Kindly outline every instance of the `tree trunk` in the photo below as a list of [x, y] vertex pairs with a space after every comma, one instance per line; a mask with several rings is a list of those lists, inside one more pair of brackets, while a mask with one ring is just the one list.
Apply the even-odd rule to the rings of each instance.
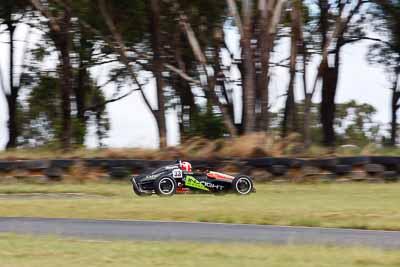
[[390, 145], [394, 147], [397, 143], [397, 125], [398, 127], [397, 120], [397, 115], [398, 105], [396, 99], [395, 101], [396, 95], [396, 93], [397, 93], [398, 96], [398, 92], [395, 92], [393, 92], [392, 101], [392, 105], [391, 110], [392, 108], [391, 126], [391, 134]]
[[[244, 134], [250, 133], [255, 131], [256, 122], [255, 111], [255, 71], [252, 58], [252, 54], [250, 46], [250, 40], [244, 41], [249, 44], [243, 44], [244, 75], [243, 91], [244, 103], [245, 103], [244, 110], [244, 119], [245, 117], [244, 126]], [[262, 98], [264, 99], [267, 97], [265, 96]]]
[[324, 49], [328, 40], [327, 36], [328, 32], [329, 24], [328, 17], [329, 5], [328, 0], [319, 0], [320, 16], [319, 21], [319, 25], [322, 39], [321, 44], [321, 48]]
[[298, 49], [299, 33], [300, 29], [299, 24], [300, 15], [297, 8], [294, 5], [298, 4], [294, 2], [292, 7], [291, 18], [291, 26], [292, 30], [291, 37], [291, 44], [290, 67], [290, 75], [288, 88], [287, 93], [287, 97], [285, 105], [282, 132], [282, 136], [286, 137], [289, 132], [297, 131], [297, 124], [295, 99], [295, 95], [294, 91], [296, 76], [296, 68]]
[[[328, 40], [327, 36], [329, 25], [329, 2], [326, 0], [319, 0], [319, 5], [321, 13], [320, 16], [320, 30], [322, 37], [322, 42], [321, 46], [322, 54], [322, 59], [314, 85], [314, 90], [318, 80], [318, 78], [322, 78], [322, 90], [321, 113], [321, 122], [323, 126], [323, 141], [324, 145], [332, 147], [335, 145], [335, 141], [334, 122], [336, 109], [335, 102], [335, 98], [338, 80], [340, 61], [340, 52], [344, 42], [344, 38], [343, 36], [351, 20], [365, 1], [358, 1], [356, 6], [350, 11], [346, 17], [343, 16], [346, 4], [339, 2], [339, 15], [336, 19], [335, 27], [331, 36]], [[334, 49], [335, 53], [334, 67], [330, 67], [328, 62], [330, 49], [329, 48], [334, 40], [335, 47]]]
[[88, 73], [86, 67], [81, 62], [79, 66], [78, 77], [77, 86], [74, 87], [75, 99], [76, 104], [77, 108], [77, 117], [80, 123], [85, 124], [86, 120], [85, 117], [86, 99], [86, 95], [87, 83]]
[[[320, 110], [320, 119], [322, 124], [323, 136], [323, 143], [326, 145], [331, 145], [333, 142], [333, 136], [331, 127], [329, 125], [329, 117], [328, 113], [333, 114], [332, 105], [329, 110], [328, 104], [332, 102], [332, 98], [328, 100], [328, 96], [332, 96], [332, 89], [330, 86], [328, 89], [329, 77], [329, 66], [326, 58], [323, 57], [321, 64], [318, 71], [317, 77], [320, 76], [322, 80], [322, 92]], [[326, 49], [328, 40], [327, 36], [329, 24], [328, 23], [328, 18], [329, 4], [327, 0], [319, 0], [320, 15], [319, 22], [319, 30], [321, 34], [321, 48], [324, 57], [324, 49]], [[316, 85], [315, 81], [314, 88]]]
[[312, 98], [312, 94], [306, 94], [305, 97], [304, 103], [303, 126], [304, 144], [304, 148], [307, 149], [311, 146], [312, 142], [311, 129], [311, 112]]
[[10, 41], [9, 48], [9, 86], [10, 90], [9, 95], [6, 95], [6, 98], [8, 106], [8, 117], [9, 115], [8, 124], [9, 138], [8, 142], [6, 146], [7, 149], [16, 148], [17, 144], [18, 131], [17, 120], [17, 108], [18, 88], [15, 87], [14, 82], [14, 65], [15, 67], [14, 60], [14, 39], [15, 27], [12, 22], [10, 17], [9, 23], [7, 23], [9, 34], [9, 43]]
[[267, 131], [269, 124], [269, 71], [270, 55], [273, 44], [274, 38], [273, 34], [271, 34], [272, 25], [272, 21], [274, 16], [274, 5], [275, 1], [264, 1], [261, 8], [259, 16], [259, 23], [260, 31], [258, 39], [259, 46], [260, 66], [260, 72], [257, 78], [257, 95], [260, 99], [260, 115], [258, 118], [257, 128], [261, 131]]
[[329, 68], [328, 61], [325, 61], [323, 68], [322, 83], [322, 90], [321, 113], [321, 121], [323, 128], [323, 142], [325, 146], [334, 147], [336, 142], [334, 127], [334, 123], [336, 112], [336, 105], [335, 100], [338, 82], [339, 76], [339, 69], [341, 61], [341, 49], [343, 42], [343, 36], [338, 36], [336, 43], [336, 49], [335, 51], [334, 66]]
[[73, 90], [73, 76], [71, 62], [70, 58], [71, 44], [72, 40], [70, 35], [71, 25], [71, 16], [72, 16], [70, 8], [66, 7], [65, 6], [64, 11], [63, 18], [60, 24], [60, 32], [54, 33], [56, 45], [60, 53], [61, 71], [61, 86], [62, 108], [62, 129], [61, 138], [62, 148], [65, 150], [69, 150], [71, 147], [71, 136], [72, 132], [71, 117], [71, 101], [70, 97]]
[[398, 85], [399, 74], [397, 72], [395, 81], [393, 85], [392, 92], [391, 111], [392, 112], [391, 123], [391, 134], [390, 145], [392, 146], [396, 146], [397, 142], [397, 129], [398, 125], [397, 120], [397, 112], [400, 107], [399, 104], [400, 97], [400, 93], [397, 89]]
[[79, 145], [83, 145], [85, 140], [86, 130], [86, 124], [87, 120], [85, 114], [87, 104], [86, 103], [86, 97], [88, 92], [89, 86], [89, 81], [88, 62], [90, 59], [90, 55], [87, 54], [88, 48], [88, 43], [85, 37], [83, 32], [81, 30], [79, 53], [79, 59], [78, 74], [76, 80], [76, 86], [73, 87], [77, 112], [76, 116], [78, 120], [80, 129], [77, 129], [76, 140]]
[[293, 132], [297, 130], [296, 112], [296, 108], [294, 92], [295, 75], [291, 74], [290, 75], [290, 79], [287, 94], [286, 103], [285, 101], [284, 115], [282, 125], [282, 137], [286, 137], [290, 132]]
[[[193, 93], [192, 92], [191, 87], [188, 81], [179, 76], [174, 79], [174, 85], [180, 99], [181, 108], [180, 121], [179, 125], [180, 131], [181, 143], [183, 142], [186, 136], [186, 131], [190, 126], [191, 119], [198, 111]], [[186, 64], [191, 64], [191, 60], [185, 60], [182, 50], [182, 35], [178, 27], [175, 33], [175, 60], [180, 70], [186, 73], [189, 68], [191, 67]]]
[[8, 135], [9, 139], [6, 146], [7, 149], [12, 149], [17, 147], [18, 130], [17, 121], [16, 110], [17, 112], [17, 100], [16, 96], [11, 95], [6, 97], [8, 106], [8, 115], [9, 117], [7, 125], [8, 125], [8, 131], [9, 131]]
[[321, 120], [323, 132], [323, 144], [326, 146], [333, 147], [335, 144], [335, 140], [334, 123], [336, 108], [335, 99], [336, 91], [338, 76], [338, 69], [335, 67], [327, 67], [323, 73], [322, 78], [322, 90], [321, 113]]
[[209, 80], [209, 88], [207, 93], [212, 103], [216, 103], [221, 112], [224, 124], [227, 128], [228, 132], [230, 133], [231, 137], [236, 137], [237, 135], [237, 129], [233, 122], [233, 118], [231, 118], [229, 108], [225, 105], [221, 104], [217, 95], [215, 91], [215, 81], [216, 79], [215, 76], [212, 82], [211, 79], [207, 79]]
[[188, 127], [189, 129], [192, 118], [198, 111], [195, 103], [194, 96], [191, 90], [191, 88], [187, 81], [180, 78], [176, 78], [175, 87], [176, 90], [179, 95], [181, 107], [180, 122], [180, 126], [181, 142], [186, 138]]
[[256, 116], [255, 112], [256, 92], [256, 85], [255, 83], [256, 77], [252, 47], [251, 48], [252, 26], [252, 21], [253, 5], [252, 0], [243, 0], [242, 6], [243, 12], [243, 36], [241, 37], [241, 41], [243, 57], [243, 68], [244, 72], [243, 83], [244, 91], [243, 95], [245, 100], [244, 112], [245, 122], [244, 129], [245, 133], [253, 133], [256, 129]]
[[160, 4], [159, 0], [151, 0], [151, 35], [153, 54], [153, 73], [155, 77], [157, 90], [158, 109], [156, 112], [156, 119], [158, 128], [159, 136], [159, 143], [161, 149], [167, 146], [167, 133], [165, 117], [164, 87], [164, 82], [162, 76], [162, 71], [163, 65], [161, 57], [161, 42], [160, 19]]
[[74, 86], [75, 93], [75, 100], [77, 108], [77, 118], [82, 125], [86, 124], [85, 112], [86, 106], [86, 99], [89, 82], [88, 62], [89, 62], [91, 56], [87, 51], [92, 50], [92, 46], [87, 40], [83, 29], [81, 28], [80, 44], [79, 51], [79, 66], [78, 75], [76, 84], [78, 85]]
[[245, 94], [246, 96], [246, 89], [244, 85], [245, 70], [243, 62], [242, 62], [238, 64], [239, 73], [240, 72], [241, 74], [242, 82], [241, 86], [242, 90], [241, 103], [241, 121], [238, 129], [238, 133], [241, 135], [243, 135], [245, 130], [246, 120], [247, 122], [246, 115], [246, 108], [247, 104]]
[[[312, 99], [315, 92], [315, 91], [308, 92], [307, 79], [307, 50], [303, 37], [301, 30], [300, 31], [300, 38], [302, 45], [303, 76], [302, 77], [304, 95], [303, 126], [304, 149], [308, 149], [311, 145], [312, 143], [311, 128], [311, 115]], [[301, 19], [300, 21], [300, 29], [302, 24]]]

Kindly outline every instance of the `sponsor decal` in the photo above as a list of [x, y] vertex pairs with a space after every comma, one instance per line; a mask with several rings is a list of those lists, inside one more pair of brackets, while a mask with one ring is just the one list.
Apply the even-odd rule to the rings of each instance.
[[185, 185], [189, 187], [195, 188], [206, 191], [208, 191], [210, 190], [206, 187], [200, 182], [195, 178], [192, 176], [187, 175], [185, 181]]
[[220, 185], [218, 185], [211, 183], [203, 181], [201, 181], [202, 184], [208, 188], [211, 188], [219, 190], [223, 190], [224, 188], [224, 186]]
[[216, 179], [229, 180], [233, 180], [234, 178], [233, 176], [217, 172], [212, 172], [212, 171], [208, 173], [207, 172], [207, 177]]

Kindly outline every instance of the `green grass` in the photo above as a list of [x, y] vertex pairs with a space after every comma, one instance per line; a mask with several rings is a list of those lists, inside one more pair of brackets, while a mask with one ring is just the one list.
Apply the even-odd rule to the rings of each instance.
[[162, 198], [154, 196], [143, 199], [132, 194], [130, 183], [90, 183], [88, 184], [64, 184], [42, 185], [19, 184], [11, 185], [0, 185], [0, 193], [59, 192], [76, 192], [102, 195], [95, 198], [91, 197], [64, 199], [1, 199], [0, 216], [22, 216], [45, 217], [76, 218], [131, 219], [140, 220], [166, 220], [265, 224], [370, 229], [400, 230], [400, 184], [365, 184], [361, 183], [349, 184], [318, 184], [312, 185], [284, 184], [280, 185], [262, 184], [256, 184], [257, 193], [244, 197], [233, 195], [220, 196], [206, 195], [177, 195], [171, 198]]
[[255, 267], [259, 266], [280, 267], [290, 266], [307, 267], [367, 266], [371, 267], [392, 266], [400, 266], [400, 251], [352, 247], [346, 248], [327, 246], [276, 246], [263, 244], [203, 243], [173, 242], [141, 242], [84, 240], [64, 239], [53, 237], [35, 237], [4, 234], [0, 234], [0, 258], [2, 267], [43, 267], [95, 266], [117, 267], [132, 266], [183, 266], [187, 267], [194, 266], [248, 266]]

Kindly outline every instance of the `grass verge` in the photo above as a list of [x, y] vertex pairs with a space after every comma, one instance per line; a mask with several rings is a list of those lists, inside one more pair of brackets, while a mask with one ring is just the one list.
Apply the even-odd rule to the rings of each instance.
[[400, 230], [400, 184], [328, 184], [306, 185], [288, 184], [282, 185], [256, 184], [257, 193], [244, 197], [233, 195], [220, 196], [206, 195], [177, 195], [171, 198], [160, 198], [156, 196], [145, 198], [138, 197], [132, 194], [130, 183], [90, 183], [88, 184], [65, 184], [43, 185], [20, 184], [10, 185], [0, 185], [0, 193], [63, 193], [67, 192], [78, 193], [98, 194], [105, 197], [91, 198], [74, 198], [48, 199], [44, 198], [24, 199], [7, 198], [1, 199], [0, 216], [13, 216], [110, 219], [165, 220], [241, 223], [304, 226], [313, 226], [366, 229]]
[[35, 237], [6, 234], [0, 234], [0, 255], [2, 267], [27, 266], [31, 267], [64, 266], [105, 266], [109, 267], [138, 266], [247, 266], [255, 267], [260, 266], [280, 267], [291, 266], [303, 267], [370, 266], [400, 266], [400, 251], [383, 250], [368, 248], [360, 248], [354, 247], [346, 248], [327, 246], [276, 246], [261, 244], [249, 244], [215, 243], [210, 244], [182, 242], [148, 242], [108, 241], [65, 239], [54, 237]]

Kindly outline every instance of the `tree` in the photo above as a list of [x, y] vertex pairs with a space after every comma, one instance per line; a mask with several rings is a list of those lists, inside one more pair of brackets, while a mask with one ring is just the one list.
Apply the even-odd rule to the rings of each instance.
[[[17, 26], [23, 21], [25, 15], [27, 15], [27, 2], [21, 0], [17, 1], [13, 0], [5, 0], [0, 3], [0, 23], [6, 25], [9, 37], [9, 60], [8, 69], [9, 73], [8, 82], [8, 92], [0, 68], [0, 87], [1, 87], [6, 99], [8, 107], [8, 142], [6, 146], [8, 149], [17, 147], [17, 139], [19, 135], [18, 122], [17, 124], [18, 104], [18, 99], [21, 87], [21, 79], [23, 76], [21, 72], [19, 81], [17, 83], [17, 76], [15, 72], [15, 34]], [[25, 45], [23, 50], [27, 50], [27, 45]], [[22, 54], [25, 55], [27, 51], [23, 51]], [[24, 66], [24, 62], [22, 62], [21, 66]]]
[[[282, 10], [285, 8], [286, 0], [274, 0], [270, 1], [262, 0], [258, 1], [256, 6], [253, 0], [242, 0], [242, 16], [240, 16], [237, 5], [235, 0], [227, 0], [227, 4], [229, 8], [231, 17], [233, 17], [241, 37], [240, 41], [242, 52], [241, 74], [243, 82], [242, 86], [243, 96], [243, 115], [244, 133], [250, 133], [259, 130], [264, 131], [268, 131], [269, 101], [269, 85], [270, 63], [270, 56], [275, 42], [278, 25], [280, 22]], [[256, 109], [260, 110], [257, 116]]]
[[380, 32], [384, 28], [385, 37], [388, 39], [384, 41], [379, 40], [371, 45], [368, 57], [369, 61], [375, 64], [379, 64], [384, 65], [391, 82], [391, 88], [392, 94], [390, 106], [391, 106], [391, 114], [390, 145], [394, 147], [397, 143], [398, 131], [398, 121], [397, 114], [400, 107], [400, 87], [399, 83], [400, 73], [400, 23], [399, 19], [400, 13], [400, 1], [394, 1], [376, 0], [376, 5], [373, 9], [376, 20], [374, 20], [375, 26]]
[[[220, 47], [214, 48], [213, 54], [214, 66], [210, 66], [204, 53], [187, 17], [183, 11], [180, 11], [179, 19], [182, 30], [185, 34], [195, 57], [197, 60], [200, 67], [200, 72], [198, 73], [206, 79], [206, 83], [202, 87], [206, 95], [211, 102], [218, 107], [220, 111], [225, 125], [230, 135], [234, 138], [237, 134], [237, 130], [234, 125], [233, 120], [226, 105], [220, 101], [219, 97], [216, 91], [218, 76], [220, 73]], [[212, 73], [208, 69], [213, 67], [214, 67]]]
[[[192, 62], [183, 62], [182, 50], [176, 52], [174, 58], [180, 68], [171, 65], [167, 60], [172, 57], [166, 52], [171, 50], [171, 43], [168, 43], [170, 35], [161, 34], [164, 32], [169, 32], [177, 25], [174, 20], [167, 20], [168, 14], [162, 15], [163, 23], [158, 22], [157, 15], [159, 12], [154, 6], [160, 6], [161, 2], [146, 4], [146, 16], [138, 15], [129, 17], [136, 17], [140, 18], [144, 17], [148, 20], [137, 24], [149, 26], [143, 30], [128, 21], [119, 20], [115, 20], [114, 16], [122, 17], [131, 10], [139, 10], [130, 5], [140, 5], [146, 1], [130, 2], [125, 2], [118, 1], [106, 3], [102, 3], [92, 8], [95, 10], [99, 8], [104, 22], [94, 22], [87, 23], [87, 15], [79, 14], [80, 23], [90, 30], [99, 39], [106, 42], [109, 47], [113, 50], [125, 67], [127, 73], [137, 86], [137, 90], [140, 91], [146, 104], [154, 116], [161, 136], [160, 141], [165, 139], [166, 128], [165, 126], [164, 109], [169, 107], [168, 98], [165, 99], [164, 90], [167, 85], [174, 85], [173, 82], [166, 84], [171, 74], [176, 75], [187, 83], [199, 85], [199, 81], [189, 76], [187, 66], [191, 66]], [[151, 72], [156, 81], [158, 93], [157, 92], [158, 104], [157, 108], [152, 107], [148, 98], [143, 92], [143, 84], [139, 84], [139, 75], [142, 70], [146, 72]], [[185, 6], [195, 7], [197, 4], [207, 6], [202, 0], [197, 3], [185, 3]], [[192, 99], [190, 87], [187, 88], [190, 90], [183, 92], [186, 102], [188, 97]], [[190, 105], [195, 105], [194, 100], [188, 99]], [[204, 35], [204, 40], [208, 41], [208, 36]], [[165, 71], [171, 72], [164, 76]], [[164, 8], [164, 14], [168, 11]], [[206, 12], [203, 7], [202, 12]]]
[[[353, 19], [365, 2], [361, 0], [346, 2], [339, 1], [335, 2], [336, 6], [333, 6], [332, 3], [326, 0], [318, 0], [319, 13], [317, 17], [319, 28], [320, 42], [313, 42], [319, 46], [317, 49], [321, 54], [321, 60], [319, 64], [317, 75], [314, 81], [312, 92], [315, 90], [319, 81], [321, 82], [322, 98], [320, 107], [321, 111], [321, 121], [323, 129], [323, 144], [327, 146], [334, 146], [335, 142], [334, 120], [336, 109], [335, 100], [339, 75], [339, 70], [341, 63], [341, 49], [347, 43], [346, 39], [349, 37], [344, 35], [350, 32], [353, 25], [353, 31], [359, 35], [362, 34], [358, 26], [362, 24], [363, 17], [361, 15], [358, 22], [354, 22]], [[329, 61], [329, 55], [332, 55], [332, 62]], [[333, 16], [334, 20], [330, 20]]]
[[162, 148], [167, 146], [167, 142], [166, 137], [167, 131], [165, 117], [165, 110], [164, 87], [164, 81], [162, 75], [163, 68], [163, 64], [161, 54], [162, 53], [161, 48], [162, 47], [161, 40], [161, 30], [160, 25], [161, 13], [160, 0], [151, 0], [149, 4], [149, 16], [151, 21], [150, 26], [151, 42], [152, 46], [153, 58], [152, 62], [153, 72], [156, 82], [157, 94], [158, 110], [155, 114], [155, 118], [157, 122], [159, 132], [160, 146]]
[[[27, 95], [26, 102], [20, 109], [22, 113], [19, 122], [19, 127], [21, 130], [21, 145], [25, 147], [39, 147], [44, 146], [57, 147], [58, 141], [62, 136], [62, 105], [61, 92], [60, 88], [61, 84], [59, 78], [49, 73], [45, 73], [38, 77], [37, 85], [32, 88]], [[86, 123], [96, 129], [95, 133], [97, 137], [99, 146], [101, 147], [109, 129], [109, 122], [105, 106], [99, 105], [105, 101], [103, 94], [100, 88], [96, 86], [92, 80], [88, 80], [88, 86], [85, 91], [85, 97], [87, 105], [94, 107], [89, 111], [85, 111]], [[74, 127], [74, 132], [72, 139], [75, 144], [80, 144], [83, 135], [77, 130], [81, 128], [76, 124], [80, 123], [78, 117], [71, 120]]]
[[[229, 68], [233, 65], [226, 66], [221, 63], [222, 53], [227, 52], [224, 40], [224, 32], [223, 28], [226, 21], [226, 6], [224, 1], [200, 0], [193, 1], [177, 1], [167, 5], [167, 9], [169, 20], [164, 21], [165, 25], [164, 30], [166, 34], [166, 40], [171, 33], [175, 38], [171, 49], [165, 49], [171, 53], [166, 55], [166, 59], [170, 65], [175, 66], [185, 73], [193, 78], [191, 81], [183, 78], [177, 74], [170, 71], [170, 78], [168, 82], [175, 91], [178, 98], [176, 102], [178, 103], [177, 108], [180, 120], [181, 138], [191, 137], [193, 125], [202, 124], [197, 121], [203, 117], [199, 113], [206, 106], [210, 104], [215, 107], [219, 105], [211, 98], [205, 99], [208, 95], [205, 84], [200, 83], [203, 71], [199, 71], [199, 63], [188, 40], [185, 29], [181, 25], [176, 23], [176, 19], [179, 15], [179, 9], [187, 15], [187, 19], [195, 35], [200, 47], [207, 56], [208, 65], [212, 67], [218, 75], [216, 82], [216, 88], [219, 99], [224, 105], [231, 121], [236, 127], [237, 132], [241, 126], [235, 125], [234, 105], [232, 98], [231, 84], [229, 81]], [[219, 108], [212, 108], [214, 115], [219, 117], [223, 116]], [[174, 32], [170, 32], [172, 28]]]
[[366, 103], [360, 104], [353, 100], [344, 103], [338, 104], [337, 107], [337, 115], [335, 121], [335, 127], [339, 129], [342, 133], [339, 132], [338, 137], [338, 144], [353, 144], [357, 145], [361, 147], [365, 146], [370, 143], [377, 143], [379, 139], [379, 133], [380, 127], [379, 123], [373, 122], [373, 117], [376, 113], [376, 109], [372, 106]]
[[[61, 103], [62, 109], [62, 131], [61, 142], [63, 150], [69, 150], [71, 147], [72, 126], [71, 119], [71, 95], [73, 91], [73, 77], [71, 57], [72, 43], [72, 19], [71, 0], [61, 0], [62, 5], [56, 8], [51, 10], [47, 7], [49, 3], [44, 4], [39, 0], [30, 0], [34, 8], [42, 14], [47, 20], [50, 38], [52, 39], [59, 54], [61, 83], [61, 97], [62, 99]], [[54, 16], [52, 12], [58, 13]]]
[[[337, 108], [337, 113], [335, 119], [334, 126], [337, 131], [337, 145], [351, 144], [362, 147], [367, 145], [367, 144], [380, 142], [380, 129], [381, 125], [373, 120], [373, 118], [376, 114], [376, 109], [372, 106], [366, 103], [358, 103], [354, 100], [349, 100], [351, 101], [336, 104]], [[319, 105], [315, 103], [312, 103], [309, 108], [308, 120], [310, 135], [312, 135], [315, 142], [322, 142], [323, 136], [322, 125], [319, 118], [320, 116]], [[281, 132], [284, 109], [280, 109], [275, 115], [274, 121], [271, 122], [275, 132]], [[303, 101], [295, 104], [299, 107], [298, 122], [300, 124], [304, 124], [304, 108], [305, 102]]]
[[128, 50], [122, 35], [117, 28], [109, 12], [106, 4], [104, 0], [99, 0], [98, 2], [101, 13], [110, 32], [116, 44], [117, 45], [113, 47], [120, 57], [122, 62], [126, 67], [132, 79], [141, 93], [146, 105], [156, 120], [159, 133], [160, 147], [166, 147], [166, 128], [164, 110], [164, 106], [163, 83], [161, 75], [161, 68], [162, 64], [160, 56], [160, 42], [159, 21], [160, 15], [159, 2], [151, 2], [150, 13], [152, 18], [151, 23], [152, 38], [153, 58], [153, 75], [155, 75], [157, 87], [157, 91], [158, 107], [153, 109], [148, 98], [144, 92], [143, 86], [139, 81], [137, 75], [130, 64], [131, 62], [127, 54]]

